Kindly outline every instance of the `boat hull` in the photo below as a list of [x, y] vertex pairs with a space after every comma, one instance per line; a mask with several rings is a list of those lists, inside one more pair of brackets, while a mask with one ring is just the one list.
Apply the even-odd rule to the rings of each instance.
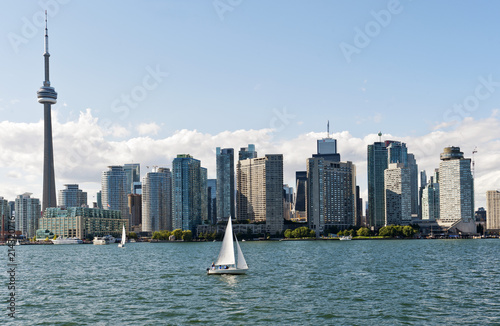
[[225, 275], [223, 274], [230, 275], [239, 275], [244, 274], [246, 273], [248, 269], [239, 269], [235, 268], [221, 269], [209, 269], [211, 268], [207, 269], [207, 274], [210, 275]]

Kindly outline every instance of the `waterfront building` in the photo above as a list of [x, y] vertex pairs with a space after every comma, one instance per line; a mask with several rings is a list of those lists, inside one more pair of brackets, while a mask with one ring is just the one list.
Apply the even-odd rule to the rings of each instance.
[[0, 196], [0, 241], [4, 241], [10, 236], [9, 227], [9, 222], [11, 215], [11, 208], [9, 204], [8, 200], [7, 200]]
[[101, 196], [103, 209], [120, 210], [123, 218], [129, 219], [128, 211], [129, 212], [127, 195], [128, 193], [128, 189], [126, 181], [126, 174], [122, 166], [108, 166], [109, 171], [103, 171], [101, 178], [102, 194]]
[[102, 200], [102, 191], [98, 191], [96, 194], [96, 200], [97, 208], [103, 209]]
[[411, 223], [411, 195], [410, 190], [411, 184], [410, 169], [406, 167], [403, 163], [390, 163], [388, 167], [384, 172], [385, 202], [386, 207], [385, 212], [385, 225], [406, 225]]
[[160, 168], [156, 171], [150, 172], [149, 171], [143, 179], [142, 186], [142, 232], [153, 232], [163, 230], [172, 230], [172, 175], [170, 169], [166, 168]]
[[254, 158], [237, 161], [237, 216], [238, 220], [248, 220], [252, 223], [265, 222], [268, 232], [273, 235], [277, 232], [282, 232], [283, 228], [283, 154], [267, 154], [262, 158]]
[[44, 153], [43, 176], [43, 186], [42, 205], [41, 207], [43, 211], [48, 207], [56, 207], [56, 193], [54, 167], [54, 160], [52, 134], [51, 113], [51, 105], [57, 103], [57, 94], [51, 85], [49, 75], [49, 55], [47, 17], [47, 13], [45, 13], [45, 25], [44, 48], [44, 62], [45, 78], [42, 87], [37, 92], [38, 102], [44, 105]]
[[208, 216], [207, 217], [209, 224], [216, 224], [217, 222], [217, 179], [207, 179], [207, 212]]
[[410, 187], [411, 209], [411, 213], [413, 217], [418, 217], [419, 213], [419, 199], [418, 176], [419, 178], [418, 166], [414, 154], [410, 153], [407, 153], [407, 163], [406, 167], [410, 170]]
[[452, 223], [462, 219], [472, 219], [474, 216], [474, 195], [473, 178], [471, 172], [471, 160], [464, 158], [462, 153], [459, 147], [445, 147], [440, 156], [441, 160], [439, 168], [439, 182], [440, 204], [440, 218], [441, 222], [448, 222]]
[[76, 237], [82, 239], [91, 239], [96, 236], [104, 236], [109, 234], [117, 237], [121, 237], [123, 224], [128, 230], [128, 218], [122, 218], [121, 211], [117, 210], [106, 210], [97, 208], [75, 207], [69, 207], [65, 209], [59, 208], [47, 208], [43, 216], [39, 221], [39, 225], [38, 229], [44, 232], [47, 230], [57, 236], [64, 237]]
[[235, 182], [234, 159], [234, 149], [230, 148], [224, 148], [216, 147], [216, 174], [217, 182], [216, 195], [217, 205], [216, 203], [217, 212], [216, 217], [220, 220], [227, 221], [230, 216], [235, 218]]
[[207, 189], [206, 185], [207, 175], [207, 170], [201, 167], [201, 162], [188, 154], [179, 154], [173, 161], [173, 229], [191, 230], [195, 234], [197, 225], [201, 224], [203, 219], [207, 218]]
[[365, 224], [363, 221], [363, 200], [360, 193], [360, 188], [357, 184], [356, 187], [356, 213], [354, 226], [365, 226]]
[[128, 194], [127, 199], [128, 199], [129, 217], [130, 215], [131, 230], [138, 232], [142, 232], [142, 195], [140, 194]]
[[306, 199], [306, 191], [307, 175], [307, 171], [296, 171], [296, 189], [294, 202], [295, 208], [295, 220], [305, 221], [307, 220]]
[[130, 193], [135, 193], [134, 190], [134, 184], [136, 183], [140, 183], [140, 164], [138, 163], [130, 163], [128, 164], [124, 164], [123, 168], [126, 175], [127, 194]]
[[293, 187], [289, 187], [286, 183], [284, 186], [283, 184], [283, 205], [284, 209], [283, 214], [283, 218], [286, 220], [291, 220], [293, 217], [294, 205], [293, 198], [294, 190], [293, 192]]
[[331, 161], [324, 157], [315, 155], [307, 160], [307, 219], [309, 228], [315, 231], [318, 237], [330, 228], [337, 228], [342, 230], [354, 225], [356, 218], [356, 203], [355, 166], [350, 161], [344, 162]]
[[20, 231], [22, 234], [28, 238], [31, 238], [35, 236], [35, 233], [38, 226], [38, 221], [41, 215], [41, 209], [40, 200], [37, 198], [31, 198], [32, 193], [25, 193], [21, 195], [18, 195], [15, 201], [15, 225], [16, 231]]
[[431, 176], [429, 181], [422, 190], [421, 205], [421, 219], [423, 220], [434, 221], [438, 219], [440, 215], [439, 188], [439, 183], [435, 181], [436, 176]]
[[388, 155], [385, 143], [381, 142], [374, 142], [376, 143], [367, 146], [367, 164], [368, 198], [368, 214], [367, 218], [370, 226], [375, 228], [379, 228], [385, 225], [385, 197], [384, 176], [384, 172], [388, 165]]
[[82, 191], [77, 184], [65, 184], [65, 189], [59, 190], [59, 206], [64, 207], [74, 207], [87, 206], [87, 193]]
[[253, 144], [249, 144], [248, 147], [244, 147], [240, 148], [239, 155], [239, 160], [243, 160], [248, 159], [257, 158], [257, 152], [255, 149], [255, 145]]
[[487, 216], [486, 221], [486, 229], [490, 231], [491, 230], [500, 230], [500, 191], [496, 190], [487, 191], [486, 196], [487, 207], [486, 212]]
[[422, 219], [422, 199], [423, 189], [426, 187], [427, 183], [427, 177], [426, 172], [427, 171], [423, 170], [421, 171], [420, 172], [420, 178], [419, 197], [419, 213], [418, 218], [421, 219]]

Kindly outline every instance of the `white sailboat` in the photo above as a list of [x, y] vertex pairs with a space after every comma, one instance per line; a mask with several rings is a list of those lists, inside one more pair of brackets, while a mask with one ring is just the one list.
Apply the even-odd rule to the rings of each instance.
[[123, 225], [121, 240], [121, 241], [118, 245], [119, 248], [123, 248], [125, 246], [126, 240], [126, 235], [125, 226]]
[[[222, 244], [220, 252], [216, 262], [209, 268], [207, 268], [207, 274], [215, 274], [219, 275], [224, 274], [245, 274], [248, 269], [248, 265], [247, 265], [244, 257], [238, 242], [235, 236], [233, 242], [233, 232], [231, 218], [229, 218]], [[236, 243], [237, 257], [235, 257], [234, 246], [234, 242]]]

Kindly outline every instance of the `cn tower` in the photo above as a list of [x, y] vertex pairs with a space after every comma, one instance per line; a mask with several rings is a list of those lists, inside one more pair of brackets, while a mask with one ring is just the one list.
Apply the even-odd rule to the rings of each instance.
[[54, 170], [53, 148], [51, 118], [51, 105], [57, 103], [57, 94], [54, 88], [50, 86], [49, 71], [49, 58], [50, 56], [48, 48], [47, 10], [45, 13], [45, 34], [44, 49], [45, 79], [41, 88], [37, 92], [38, 102], [44, 104], [44, 155], [43, 178], [42, 212], [49, 207], [56, 207], [56, 196]]

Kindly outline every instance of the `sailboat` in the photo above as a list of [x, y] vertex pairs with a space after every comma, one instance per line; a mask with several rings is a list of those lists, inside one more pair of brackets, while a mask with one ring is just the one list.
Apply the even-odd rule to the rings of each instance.
[[[220, 252], [216, 262], [212, 264], [211, 268], [207, 268], [207, 274], [215, 274], [219, 275], [224, 274], [245, 274], [248, 269], [248, 265], [247, 265], [244, 257], [238, 242], [235, 236], [233, 242], [233, 232], [231, 218], [229, 218], [227, 225]], [[234, 249], [234, 243], [236, 243], [237, 257], [237, 261], [236, 259]]]
[[126, 235], [125, 226], [123, 225], [121, 240], [121, 241], [118, 245], [119, 248], [123, 248], [125, 246], [126, 240]]

